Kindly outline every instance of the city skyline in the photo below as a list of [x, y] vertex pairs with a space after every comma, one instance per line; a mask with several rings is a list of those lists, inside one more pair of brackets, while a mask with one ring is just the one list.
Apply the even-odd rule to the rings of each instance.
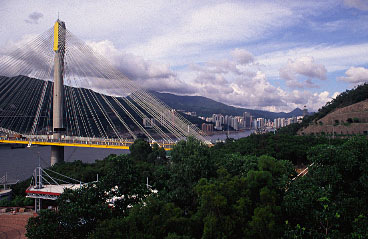
[[52, 1], [1, 1], [0, 19], [2, 23], [0, 27], [0, 53], [51, 27], [59, 12], [61, 19], [65, 21], [68, 28], [100, 53], [111, 60], [119, 69], [132, 79], [149, 89], [178, 94], [201, 95], [233, 106], [274, 111], [289, 111], [306, 105], [310, 111], [315, 111], [337, 94], [368, 81], [368, 2], [361, 0], [342, 0], [340, 1], [275, 1], [271, 3], [264, 1], [202, 1], [182, 2], [148, 1], [122, 2], [118, 1], [60, 2], [56, 8]]

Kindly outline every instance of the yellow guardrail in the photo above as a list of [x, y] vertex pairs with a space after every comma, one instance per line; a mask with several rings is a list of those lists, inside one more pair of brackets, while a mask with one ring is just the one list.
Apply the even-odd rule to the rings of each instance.
[[[22, 140], [4, 139], [0, 138], [0, 143], [17, 144], [26, 144], [26, 145], [30, 144], [39, 145], [58, 146], [77, 147], [98, 148], [122, 149], [129, 149], [130, 145], [134, 144], [132, 143], [134, 142], [116, 142], [110, 141], [99, 144], [96, 143], [92, 141], [84, 141], [87, 143], [77, 142], [59, 142], [37, 141], [33, 141], [28, 139]], [[165, 150], [171, 150], [174, 144], [163, 144]]]

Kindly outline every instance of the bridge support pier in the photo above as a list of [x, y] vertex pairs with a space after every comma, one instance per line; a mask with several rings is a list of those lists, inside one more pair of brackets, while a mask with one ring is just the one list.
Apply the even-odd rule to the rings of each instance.
[[[55, 24], [54, 29], [54, 46], [53, 48], [55, 53], [54, 62], [54, 71], [53, 110], [53, 140], [61, 140], [62, 136], [65, 132], [65, 128], [63, 126], [63, 115], [64, 93], [63, 81], [64, 71], [64, 65], [65, 43], [65, 38], [66, 32], [65, 23], [58, 19]], [[64, 147], [60, 146], [51, 146], [51, 166], [57, 163], [64, 161]]]
[[51, 146], [51, 166], [52, 166], [57, 163], [63, 162], [64, 160], [64, 147], [62, 146]]

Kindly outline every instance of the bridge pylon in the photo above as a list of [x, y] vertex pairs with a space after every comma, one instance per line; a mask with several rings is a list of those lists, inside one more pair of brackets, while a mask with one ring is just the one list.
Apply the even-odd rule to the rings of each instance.
[[[54, 42], [53, 49], [55, 53], [54, 60], [54, 71], [53, 106], [53, 139], [59, 141], [65, 132], [65, 128], [63, 126], [63, 108], [64, 88], [63, 84], [64, 68], [65, 42], [66, 30], [64, 22], [58, 19], [55, 23], [54, 28]], [[51, 166], [57, 163], [64, 161], [64, 146], [51, 146]]]

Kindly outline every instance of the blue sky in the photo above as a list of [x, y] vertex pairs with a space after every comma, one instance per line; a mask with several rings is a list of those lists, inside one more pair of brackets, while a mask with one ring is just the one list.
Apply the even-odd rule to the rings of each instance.
[[368, 81], [368, 0], [281, 1], [59, 1], [57, 5], [52, 1], [0, 1], [0, 47], [4, 48], [27, 37], [39, 34], [51, 27], [56, 19], [58, 12], [69, 30], [85, 41], [96, 51], [104, 55], [129, 77], [148, 89], [181, 94], [205, 96], [224, 103], [241, 107], [277, 111], [287, 111], [306, 105], [311, 110], [316, 110], [339, 93]]

